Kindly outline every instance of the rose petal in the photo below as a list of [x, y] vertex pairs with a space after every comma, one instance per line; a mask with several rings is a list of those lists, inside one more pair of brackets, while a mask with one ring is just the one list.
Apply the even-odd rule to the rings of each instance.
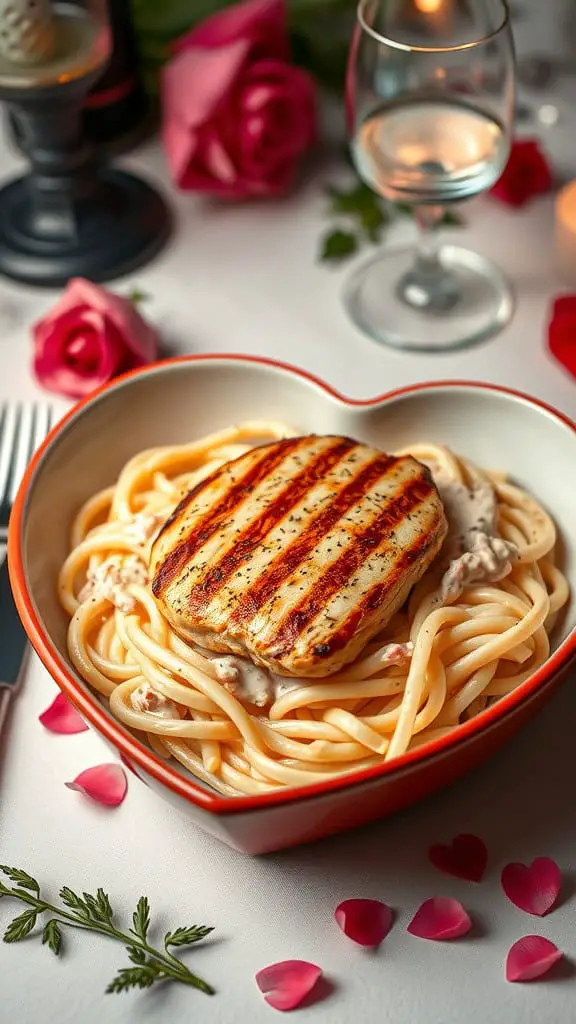
[[215, 50], [189, 49], [177, 55], [162, 71], [162, 108], [164, 123], [175, 119], [186, 133], [213, 119], [217, 107], [235, 82], [247, 57], [248, 47], [241, 39]]
[[335, 920], [345, 935], [360, 945], [371, 947], [379, 945], [384, 939], [392, 927], [393, 917], [391, 909], [381, 901], [370, 899], [350, 899], [340, 903], [335, 912]]
[[88, 727], [78, 712], [62, 692], [60, 693], [46, 710], [39, 716], [39, 720], [44, 727], [53, 733], [62, 734], [74, 734], [87, 731]]
[[98, 803], [108, 806], [118, 806], [124, 800], [127, 789], [127, 779], [124, 771], [119, 765], [112, 763], [107, 763], [90, 768], [82, 772], [71, 782], [64, 783], [68, 788], [80, 791]]
[[536, 979], [546, 974], [564, 955], [554, 943], [544, 937], [536, 935], [528, 935], [521, 938], [511, 946], [506, 959], [506, 980], [510, 982], [522, 982]]
[[522, 910], [536, 916], [543, 916], [552, 909], [557, 900], [561, 888], [562, 878], [560, 870], [555, 861], [547, 857], [541, 857], [535, 859], [530, 866], [516, 862], [506, 865], [502, 871], [501, 880], [502, 887], [509, 900]]
[[492, 195], [507, 204], [516, 207], [520, 207], [534, 196], [548, 192], [552, 185], [552, 175], [547, 161], [537, 139], [521, 139], [513, 142], [508, 162], [501, 176], [490, 191]]
[[407, 931], [411, 934], [420, 938], [438, 940], [448, 940], [465, 935], [471, 929], [471, 920], [462, 905], [455, 899], [448, 897], [427, 899], [419, 908], [408, 926]]
[[433, 844], [429, 849], [429, 859], [434, 866], [446, 873], [469, 881], [480, 882], [486, 869], [488, 858], [488, 851], [482, 839], [473, 834], [459, 834], [453, 838], [450, 844]]
[[301, 960], [287, 960], [266, 967], [257, 972], [255, 980], [267, 1003], [274, 1008], [283, 1011], [291, 1010], [297, 1007], [311, 991], [323, 973], [321, 968], [309, 962]]
[[576, 377], [576, 295], [564, 294], [556, 297], [554, 301], [548, 324], [548, 348], [553, 357], [571, 374]]
[[217, 49], [231, 42], [246, 40], [250, 43], [252, 48], [262, 48], [267, 54], [286, 59], [289, 54], [289, 47], [286, 26], [286, 6], [283, 0], [245, 0], [245, 2], [233, 5], [208, 17], [179, 40], [173, 48], [176, 53], [196, 47], [204, 49]]

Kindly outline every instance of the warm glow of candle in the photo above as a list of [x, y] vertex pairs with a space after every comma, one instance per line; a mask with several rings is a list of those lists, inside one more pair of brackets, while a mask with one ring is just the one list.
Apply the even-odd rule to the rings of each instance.
[[426, 14], [434, 14], [439, 12], [443, 6], [444, 0], [414, 0], [415, 7], [420, 12]]
[[576, 180], [564, 186], [557, 195], [555, 206], [555, 229], [556, 259], [558, 270], [563, 281], [568, 284], [576, 287]]

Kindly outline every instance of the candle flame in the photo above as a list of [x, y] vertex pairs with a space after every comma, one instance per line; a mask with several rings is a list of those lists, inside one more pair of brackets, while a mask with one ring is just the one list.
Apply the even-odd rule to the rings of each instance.
[[420, 12], [426, 14], [433, 14], [438, 12], [442, 8], [444, 0], [414, 0], [415, 7]]

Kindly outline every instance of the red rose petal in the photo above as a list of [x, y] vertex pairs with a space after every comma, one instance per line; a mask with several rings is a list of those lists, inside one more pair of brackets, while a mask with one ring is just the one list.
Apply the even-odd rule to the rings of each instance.
[[416, 937], [434, 940], [448, 940], [465, 935], [471, 929], [471, 920], [462, 905], [455, 899], [448, 897], [427, 899], [419, 908], [408, 926], [407, 931]]
[[255, 980], [267, 1003], [274, 1008], [283, 1011], [291, 1010], [297, 1007], [311, 991], [322, 974], [321, 968], [309, 962], [301, 960], [286, 960], [266, 967], [257, 972]]
[[345, 935], [358, 944], [369, 947], [377, 946], [382, 942], [392, 927], [393, 917], [391, 909], [381, 901], [370, 899], [350, 899], [340, 903], [335, 912], [335, 920]]
[[107, 763], [90, 768], [82, 772], [71, 782], [64, 783], [68, 788], [80, 791], [98, 803], [108, 806], [118, 806], [124, 800], [127, 789], [127, 779], [124, 771], [119, 765], [112, 763]]
[[469, 881], [480, 882], [486, 869], [488, 858], [488, 851], [482, 839], [473, 834], [459, 834], [453, 838], [451, 844], [433, 844], [429, 849], [429, 858], [432, 864], [440, 870], [446, 873]]
[[576, 319], [576, 295], [570, 294], [564, 294], [556, 297], [554, 301], [548, 324], [548, 347], [551, 354], [571, 375], [576, 377], [576, 333], [575, 329]]
[[501, 881], [502, 887], [508, 899], [523, 911], [538, 916], [544, 916], [555, 904], [561, 888], [562, 878], [560, 870], [555, 861], [547, 857], [541, 857], [534, 860], [530, 866], [519, 863], [511, 863], [505, 866], [502, 872]]
[[506, 980], [510, 982], [521, 982], [533, 980], [543, 976], [562, 958], [563, 954], [554, 943], [541, 936], [535, 935], [528, 935], [521, 938], [511, 946], [506, 959]]
[[89, 728], [77, 711], [64, 694], [60, 692], [51, 705], [38, 717], [41, 724], [51, 732], [61, 734], [75, 734], [85, 731]]

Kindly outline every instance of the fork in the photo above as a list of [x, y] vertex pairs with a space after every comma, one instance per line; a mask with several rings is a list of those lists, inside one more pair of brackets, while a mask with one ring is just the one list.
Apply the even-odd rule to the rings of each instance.
[[[25, 470], [32, 455], [50, 429], [52, 414], [51, 407], [45, 403], [23, 404], [5, 403], [0, 409], [0, 556], [7, 539], [9, 517], [14, 500]], [[9, 583], [7, 561], [5, 556], [0, 565], [0, 734], [10, 701], [18, 686], [27, 643], [26, 636], [18, 615]]]

